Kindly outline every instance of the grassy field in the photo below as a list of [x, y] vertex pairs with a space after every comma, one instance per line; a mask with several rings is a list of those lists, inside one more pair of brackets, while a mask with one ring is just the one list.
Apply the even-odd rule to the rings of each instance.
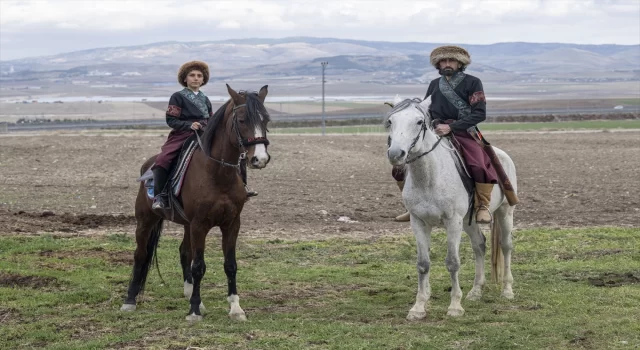
[[[445, 238], [441, 231], [436, 231], [433, 238], [431, 279], [433, 291], [426, 320], [412, 323], [404, 319], [414, 300], [416, 290], [415, 243], [409, 229], [406, 236], [357, 240], [353, 239], [300, 241], [240, 239], [238, 280], [241, 302], [250, 320], [244, 323], [231, 322], [227, 317], [226, 287], [218, 234], [209, 236], [206, 259], [208, 266], [202, 296], [207, 309], [203, 323], [190, 324], [184, 320], [188, 306], [182, 295], [182, 283], [177, 252], [180, 241], [170, 237], [162, 237], [159, 250], [160, 269], [166, 284], [162, 284], [155, 269], [151, 274], [143, 300], [134, 314], [119, 312], [131, 269], [130, 263], [134, 242], [133, 237], [116, 234], [101, 236], [65, 238], [49, 235], [32, 237], [0, 236], [0, 348], [100, 349], [104, 348], [217, 349], [551, 349], [571, 348], [600, 349], [606, 348], [635, 349], [640, 347], [640, 236], [637, 229], [611, 228], [541, 229], [516, 231], [513, 265], [515, 300], [509, 301], [499, 298], [499, 289], [488, 284], [481, 302], [463, 301], [466, 315], [456, 319], [447, 317], [449, 277], [444, 266]], [[467, 238], [462, 241], [460, 282], [465, 293], [470, 289], [473, 277], [473, 257]]]
[[[536, 123], [481, 123], [481, 131], [542, 131], [567, 130], [632, 129], [640, 129], [640, 120], [594, 120], [590, 121], [576, 121], [558, 122]], [[382, 125], [358, 125], [356, 126], [338, 126], [326, 127], [326, 133], [349, 134], [372, 133], [381, 133], [385, 132]], [[321, 127], [307, 127], [305, 128], [270, 128], [271, 133], [280, 134], [316, 134], [321, 133]]]
[[640, 99], [617, 99], [618, 103], [630, 105], [634, 105], [635, 106], [640, 105]]

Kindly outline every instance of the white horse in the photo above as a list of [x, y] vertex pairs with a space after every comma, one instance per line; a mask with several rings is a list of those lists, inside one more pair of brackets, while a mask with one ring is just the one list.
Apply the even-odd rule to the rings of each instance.
[[[484, 271], [485, 237], [474, 219], [469, 226], [468, 215], [474, 215], [468, 212], [470, 198], [457, 171], [453, 147], [447, 138], [440, 139], [434, 132], [429, 111], [430, 97], [422, 102], [418, 99], [402, 100], [396, 95], [393, 109], [385, 119], [385, 127], [388, 133], [388, 147], [387, 156], [392, 165], [407, 165], [405, 185], [402, 195], [405, 206], [410, 213], [410, 220], [417, 244], [418, 290], [415, 303], [407, 317], [408, 321], [426, 318], [425, 305], [430, 298], [431, 290], [429, 280], [430, 262], [429, 253], [432, 227], [442, 224], [447, 232], [447, 256], [445, 262], [451, 278], [451, 301], [447, 315], [452, 316], [461, 316], [465, 313], [461, 305], [462, 293], [459, 285], [458, 274], [460, 265], [459, 248], [462, 229], [469, 235], [475, 257], [475, 275], [474, 284], [466, 298], [470, 300], [478, 300], [482, 294], [482, 288], [485, 283]], [[492, 263], [495, 281], [503, 283], [502, 296], [510, 300], [514, 297], [512, 286], [513, 279], [510, 268], [512, 246], [513, 206], [509, 205], [499, 186], [494, 186], [489, 211], [493, 213], [492, 236]], [[496, 153], [516, 191], [516, 175], [514, 163], [505, 152], [494, 147]]]

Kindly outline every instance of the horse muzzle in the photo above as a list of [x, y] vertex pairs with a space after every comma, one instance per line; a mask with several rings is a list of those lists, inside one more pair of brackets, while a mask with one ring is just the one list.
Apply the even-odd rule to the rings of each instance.
[[270, 161], [271, 157], [268, 153], [266, 157], [259, 157], [255, 155], [250, 159], [249, 163], [249, 167], [253, 169], [260, 169], [265, 168]]
[[395, 166], [396, 165], [401, 165], [405, 164], [407, 157], [407, 152], [401, 149], [397, 148], [392, 148], [390, 147], [387, 151], [387, 155], [390, 163]]

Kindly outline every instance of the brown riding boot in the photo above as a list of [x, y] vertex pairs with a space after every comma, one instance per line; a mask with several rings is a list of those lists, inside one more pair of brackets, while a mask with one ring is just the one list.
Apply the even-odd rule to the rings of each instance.
[[[404, 214], [399, 215], [395, 217], [395, 221], [400, 222], [409, 222], [410, 220], [410, 214], [409, 212], [405, 212]], [[402, 191], [404, 187], [404, 181], [397, 181], [397, 184], [401, 192], [403, 192]]]
[[489, 210], [489, 206], [491, 198], [491, 194], [493, 189], [494, 184], [476, 183], [475, 198], [474, 204], [476, 211], [476, 223], [481, 224], [489, 224], [491, 221], [491, 215]]

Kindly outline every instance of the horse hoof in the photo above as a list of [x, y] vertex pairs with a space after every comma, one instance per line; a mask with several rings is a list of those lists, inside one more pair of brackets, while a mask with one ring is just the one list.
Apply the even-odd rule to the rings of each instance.
[[453, 317], [459, 317], [464, 315], [464, 309], [449, 309], [447, 315]]
[[196, 315], [195, 313], [187, 316], [186, 315], [186, 320], [190, 322], [198, 322], [203, 320], [203, 316], [201, 315]]
[[120, 309], [120, 311], [135, 311], [136, 309], [136, 305], [134, 304], [123, 304]]
[[423, 312], [410, 311], [406, 318], [409, 321], [417, 321], [426, 318], [427, 313], [423, 311]]
[[237, 313], [233, 314], [229, 314], [229, 318], [234, 321], [247, 321], [247, 317], [246, 317], [245, 313]]
[[513, 299], [514, 299], [514, 293], [511, 291], [503, 291], [500, 296], [510, 300]]
[[470, 291], [467, 295], [466, 299], [472, 301], [479, 301], [481, 298], [481, 293], [476, 292], [472, 291]]

